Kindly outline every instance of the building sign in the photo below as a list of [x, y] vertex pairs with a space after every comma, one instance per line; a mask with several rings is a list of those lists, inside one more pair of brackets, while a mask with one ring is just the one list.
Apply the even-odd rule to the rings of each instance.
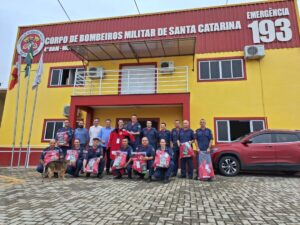
[[268, 43], [272, 42], [276, 40], [282, 42], [286, 42], [292, 40], [292, 34], [291, 23], [288, 18], [279, 18], [274, 21], [270, 19], [256, 20], [261, 18], [282, 17], [289, 16], [290, 14], [288, 8], [283, 8], [275, 9], [269, 8], [271, 9], [261, 11], [247, 12], [247, 19], [251, 20], [256, 19], [247, 26], [252, 30], [253, 44], [264, 43]]
[[[120, 31], [116, 32], [100, 33], [80, 34], [65, 36], [47, 37], [45, 40], [45, 45], [73, 44], [76, 43], [87, 43], [92, 42], [92, 43], [104, 41], [111, 41], [137, 39], [143, 39], [159, 37], [165, 37], [185, 35], [214, 32], [225, 31], [238, 30], [242, 29], [240, 21], [230, 21], [226, 22], [221, 22], [202, 24], [195, 25], [173, 26], [170, 27], [134, 30], [130, 30], [122, 32]], [[53, 47], [45, 47], [45, 51], [64, 51], [68, 50], [67, 46], [57, 46]]]
[[18, 52], [24, 56], [28, 50], [28, 42], [29, 38], [35, 39], [35, 54], [42, 49], [44, 43], [44, 51], [54, 53], [45, 57], [45, 61], [71, 61], [78, 60], [74, 54], [70, 52], [69, 46], [76, 45], [92, 45], [100, 43], [111, 42], [117, 43], [130, 41], [168, 39], [187, 37], [196, 37], [195, 53], [202, 53], [220, 52], [231, 51], [242, 51], [246, 45], [260, 44], [264, 44], [266, 49], [275, 48], [279, 48], [300, 47], [300, 41], [296, 11], [294, 1], [279, 1], [277, 2], [270, 2], [256, 3], [237, 6], [223, 7], [165, 13], [133, 17], [124, 17], [69, 23], [63, 24], [43, 25], [36, 27], [41, 31], [24, 29], [23, 33], [18, 43]]
[[37, 54], [43, 49], [45, 40], [44, 35], [41, 31], [37, 30], [30, 30], [22, 34], [18, 41], [17, 46], [17, 51], [22, 57], [26, 57], [30, 47], [30, 43], [31, 44], [33, 45], [33, 55], [35, 55]]
[[[196, 24], [180, 26], [174, 26], [159, 28], [132, 30], [101, 33], [76, 34], [68, 36], [47, 37], [45, 40], [45, 45], [69, 44], [80, 43], [87, 43], [92, 42], [92, 43], [104, 41], [112, 41], [136, 39], [143, 39], [159, 37], [165, 37], [198, 34], [205, 34], [213, 32], [232, 31], [242, 29], [241, 21], [238, 20], [234, 21], [226, 21], [210, 23]], [[285, 17], [290, 15], [288, 8], [281, 8], [275, 9], [269, 8], [271, 9], [256, 11], [249, 11], [245, 15], [250, 22], [247, 26], [252, 32], [253, 44], [264, 43], [269, 43], [275, 41], [286, 42], [292, 40], [292, 33], [290, 20]], [[45, 51], [67, 51], [69, 47], [65, 46], [45, 47]], [[264, 19], [273, 17], [282, 17], [284, 18], [279, 18], [274, 21], [270, 19]], [[247, 29], [244, 26], [243, 29]]]

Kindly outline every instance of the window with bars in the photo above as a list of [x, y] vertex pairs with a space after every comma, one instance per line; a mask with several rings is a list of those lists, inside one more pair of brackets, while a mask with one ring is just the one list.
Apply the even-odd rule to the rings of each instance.
[[74, 85], [74, 84], [76, 73], [84, 71], [84, 69], [82, 68], [64, 68], [62, 69], [58, 68], [54, 68], [56, 69], [52, 69], [51, 72], [50, 82], [49, 86], [53, 87], [58, 86], [70, 86]]

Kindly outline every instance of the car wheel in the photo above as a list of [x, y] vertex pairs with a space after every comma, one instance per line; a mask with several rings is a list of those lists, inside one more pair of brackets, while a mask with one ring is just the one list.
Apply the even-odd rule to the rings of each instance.
[[219, 161], [219, 171], [222, 175], [229, 176], [234, 176], [238, 174], [240, 170], [240, 163], [237, 158], [236, 158], [232, 156], [223, 156]]

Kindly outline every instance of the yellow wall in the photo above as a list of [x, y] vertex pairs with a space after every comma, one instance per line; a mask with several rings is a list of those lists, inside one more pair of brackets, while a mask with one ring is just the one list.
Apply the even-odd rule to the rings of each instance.
[[6, 92], [8, 91], [4, 90], [0, 90], [0, 128], [1, 126], [2, 116], [4, 108], [5, 99], [6, 97]]
[[[205, 118], [209, 127], [214, 128], [213, 117], [267, 117], [268, 128], [300, 129], [300, 78], [299, 74], [300, 68], [300, 48], [293, 49], [267, 50], [264, 58], [260, 60], [250, 60], [246, 61], [246, 71], [247, 79], [238, 81], [196, 82], [196, 75], [190, 77], [189, 84], [191, 91], [191, 124], [194, 129], [199, 125], [199, 118]], [[242, 52], [238, 53], [210, 54], [197, 55], [197, 59], [206, 58], [214, 58], [236, 56], [242, 56]]]
[[[194, 67], [195, 67], [193, 72], [193, 56], [181, 57], [175, 57], [148, 59], [143, 59], [139, 62], [159, 62], [162, 60], [171, 60], [175, 62], [175, 66], [189, 66], [189, 80], [191, 123], [192, 128], [197, 129], [200, 118], [206, 118], [208, 127], [214, 128], [213, 122], [214, 117], [267, 117], [269, 128], [300, 129], [300, 77], [299, 73], [300, 69], [300, 48], [292, 48], [290, 49], [282, 49], [266, 50], [266, 55], [261, 61], [253, 60], [246, 61], [246, 71], [247, 79], [238, 81], [197, 82], [197, 59], [206, 58], [213, 58], [242, 56], [244, 52], [213, 53], [215, 54], [199, 54], [195, 56]], [[77, 62], [53, 63], [46, 63], [44, 66], [44, 72], [38, 95], [37, 106], [34, 122], [34, 128], [31, 144], [40, 146], [44, 119], [63, 119], [63, 105], [70, 105], [70, 98], [73, 89], [72, 87], [60, 88], [47, 88], [49, 72], [50, 67], [83, 65], [79, 61]], [[8, 91], [7, 93], [2, 123], [0, 131], [0, 146], [10, 146], [12, 142], [13, 124], [15, 112], [15, 99], [17, 88], [12, 91]], [[174, 112], [170, 115], [170, 110], [163, 111], [152, 110], [147, 114], [144, 109], [137, 108], [134, 112], [141, 117], [160, 117], [167, 122], [169, 129], [174, 119], [182, 115], [181, 111]], [[106, 118], [111, 118], [114, 124], [116, 117], [128, 117], [133, 113], [133, 109], [121, 109], [117, 115], [115, 110], [102, 109], [95, 112], [95, 116], [100, 117], [102, 121]], [[24, 104], [25, 90], [26, 81], [22, 72], [20, 102], [19, 107], [17, 145], [20, 140], [21, 123]], [[113, 69], [118, 71], [120, 63], [137, 63], [133, 58], [132, 60], [96, 62], [90, 64], [90, 66], [102, 66], [108, 70]], [[23, 143], [27, 143], [30, 117], [32, 110], [34, 92], [30, 88], [24, 139]], [[34, 72], [31, 73], [30, 87], [33, 81]], [[32, 66], [32, 70], [36, 70], [37, 66], [36, 64]], [[263, 103], [264, 102], [265, 110], [263, 110]]]
[[[72, 92], [72, 88], [47, 88], [50, 67], [66, 65], [66, 63], [53, 63], [51, 64], [44, 64], [44, 71], [41, 83], [38, 90], [38, 95], [34, 120], [31, 143], [34, 145], [41, 145], [41, 139], [44, 119], [64, 119], [63, 110], [64, 105], [70, 105], [70, 97]], [[15, 114], [17, 89], [17, 84], [13, 90], [7, 92], [0, 132], [0, 146], [3, 145], [10, 146], [13, 140], [13, 131]], [[30, 76], [28, 97], [26, 118], [23, 141], [23, 145], [26, 145], [28, 140], [30, 121], [33, 106], [34, 92], [31, 88], [37, 67], [37, 64], [32, 64], [31, 74]], [[21, 70], [20, 93], [17, 131], [16, 142], [17, 146], [20, 142], [25, 98], [27, 79], [24, 78], [24, 71], [25, 65], [22, 65]], [[80, 65], [79, 62], [73, 62], [71, 63], [67, 63], [67, 65]]]

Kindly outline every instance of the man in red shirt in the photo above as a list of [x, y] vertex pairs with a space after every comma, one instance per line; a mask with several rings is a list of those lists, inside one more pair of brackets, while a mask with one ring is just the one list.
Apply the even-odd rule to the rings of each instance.
[[135, 139], [133, 135], [124, 129], [124, 122], [123, 120], [119, 120], [118, 123], [118, 127], [111, 132], [108, 143], [108, 146], [107, 146], [110, 150], [110, 159], [113, 160], [115, 159], [115, 155], [112, 153], [115, 151], [119, 151], [121, 147], [122, 143], [122, 139], [126, 137], [129, 138], [132, 143], [134, 143]]

